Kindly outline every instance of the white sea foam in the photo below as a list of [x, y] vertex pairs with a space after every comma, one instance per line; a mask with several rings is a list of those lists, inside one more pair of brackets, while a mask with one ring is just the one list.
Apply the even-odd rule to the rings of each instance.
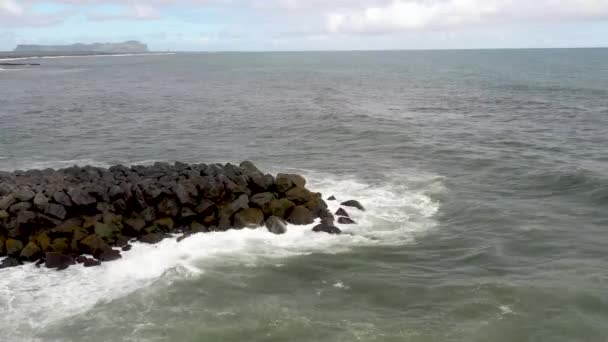
[[[248, 229], [217, 233], [197, 234], [178, 243], [175, 239], [166, 239], [156, 245], [134, 243], [132, 251], [123, 253], [123, 259], [103, 264], [96, 268], [85, 268], [78, 265], [61, 272], [43, 268], [37, 269], [31, 264], [16, 268], [0, 270], [0, 309], [3, 313], [0, 325], [1, 330], [18, 327], [20, 331], [31, 331], [88, 310], [97, 303], [116, 299], [147, 286], [164, 277], [181, 278], [204, 276], [205, 270], [220, 264], [230, 263], [254, 266], [261, 262], [317, 252], [330, 253], [339, 253], [358, 246], [407, 243], [418, 233], [434, 227], [433, 215], [438, 209], [438, 203], [432, 201], [426, 192], [441, 182], [440, 178], [429, 177], [425, 180], [428, 186], [422, 187], [420, 181], [408, 184], [408, 176], [403, 176], [394, 182], [378, 186], [364, 183], [352, 177], [337, 178], [328, 175], [311, 173], [306, 175], [311, 189], [322, 192], [326, 196], [335, 195], [339, 201], [327, 201], [331, 211], [338, 210], [340, 200], [357, 199], [367, 208], [365, 212], [347, 208], [352, 218], [359, 224], [339, 226], [344, 231], [344, 235], [331, 235], [311, 232], [313, 225], [303, 226], [289, 226], [286, 235], [274, 235], [263, 229], [252, 230]], [[68, 166], [76, 161], [69, 161]]]

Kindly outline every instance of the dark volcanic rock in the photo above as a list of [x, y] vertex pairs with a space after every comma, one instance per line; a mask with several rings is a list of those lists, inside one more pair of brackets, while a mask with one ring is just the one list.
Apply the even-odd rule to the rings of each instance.
[[342, 203], [340, 204], [344, 206], [354, 207], [362, 211], [366, 210], [364, 208], [358, 201], [354, 200], [350, 200]]
[[151, 233], [139, 237], [139, 241], [149, 244], [154, 244], [158, 243], [164, 239], [164, 235], [160, 233]]
[[339, 208], [336, 212], [335, 215], [337, 216], [350, 217], [348, 213], [343, 208]]
[[332, 225], [318, 224], [320, 225], [315, 226], [313, 229], [314, 232], [324, 232], [330, 234], [340, 234], [342, 233], [340, 229]]
[[14, 193], [16, 199], [22, 202], [26, 202], [32, 200], [35, 196], [36, 194], [29, 188], [23, 188]]
[[343, 224], [355, 224], [357, 223], [353, 220], [347, 217], [339, 217], [338, 219], [338, 223]]
[[278, 174], [276, 178], [276, 186], [278, 191], [283, 193], [295, 186], [305, 187], [306, 181], [302, 176], [293, 174]]
[[55, 252], [47, 252], [45, 255], [45, 267], [50, 268], [65, 269], [71, 265], [76, 265], [75, 259], [71, 256]]
[[24, 247], [22, 242], [18, 240], [12, 239], [7, 239], [5, 243], [6, 247], [6, 252], [8, 256], [18, 256], [21, 252], [23, 248]]
[[0, 264], [0, 269], [9, 268], [18, 266], [23, 265], [23, 261], [22, 263], [18, 258], [12, 257], [6, 257]]
[[33, 202], [37, 209], [43, 212], [45, 211], [49, 203], [49, 199], [41, 192], [34, 197], [34, 198]]
[[310, 224], [314, 222], [314, 217], [311, 211], [306, 208], [307, 207], [301, 206], [296, 206], [291, 213], [288, 218], [288, 222], [294, 224], [299, 225], [303, 225]]
[[58, 191], [53, 194], [53, 199], [58, 203], [64, 206], [68, 207], [72, 206], [72, 202], [70, 198], [65, 192], [61, 190], [62, 191]]
[[336, 199], [336, 197], [335, 196], [331, 196], [326, 200], [331, 201], [335, 201]]
[[285, 198], [273, 200], [269, 203], [267, 211], [264, 213], [269, 216], [274, 216], [281, 217], [285, 218], [291, 211], [295, 206], [295, 204], [287, 199]]
[[62, 220], [66, 218], [67, 212], [63, 205], [53, 203], [49, 203], [45, 211], [45, 213], [52, 216]]
[[261, 209], [255, 208], [248, 208], [240, 211], [235, 214], [234, 223], [237, 228], [243, 227], [258, 227], [263, 225], [264, 221], [264, 215]]
[[34, 261], [38, 259], [41, 253], [41, 250], [39, 246], [37, 246], [34, 242], [30, 242], [21, 250], [20, 257], [21, 259], [30, 261]]
[[81, 188], [79, 187], [75, 187], [77, 188], [72, 188], [68, 190], [68, 194], [70, 197], [73, 203], [80, 206], [85, 206], [90, 205], [96, 203], [96, 199], [87, 192]]
[[271, 232], [275, 234], [284, 234], [286, 231], [286, 225], [284, 221], [280, 218], [275, 216], [272, 216], [267, 219], [265, 224], [267, 229]]

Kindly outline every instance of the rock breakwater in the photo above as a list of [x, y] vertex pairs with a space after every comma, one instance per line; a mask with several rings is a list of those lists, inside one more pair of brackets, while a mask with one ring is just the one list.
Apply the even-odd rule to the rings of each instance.
[[286, 232], [286, 224], [307, 225], [320, 218], [320, 223], [314, 227], [313, 231], [338, 234], [342, 231], [334, 225], [334, 217], [319, 193], [314, 193], [306, 188], [306, 180], [298, 174], [279, 174], [275, 176], [263, 173], [252, 162], [245, 161], [239, 165], [227, 164], [211, 164], [159, 163], [149, 166], [136, 165], [128, 167], [121, 165], [103, 168], [89, 166], [54, 169], [7, 172], [0, 172], [0, 256], [9, 256], [2, 261], [0, 268], [20, 265], [27, 261], [52, 268], [63, 269], [77, 263], [93, 266], [120, 258], [122, 252], [130, 249], [130, 241], [136, 240], [146, 243], [156, 243], [175, 234], [182, 234], [180, 240], [194, 233], [263, 227], [276, 234]]

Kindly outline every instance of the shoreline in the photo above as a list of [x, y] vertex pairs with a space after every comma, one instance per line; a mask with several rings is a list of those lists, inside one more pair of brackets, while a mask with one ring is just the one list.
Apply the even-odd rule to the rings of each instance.
[[0, 62], [5, 61], [32, 59], [43, 59], [66, 58], [89, 57], [119, 57], [142, 56], [165, 55], [173, 55], [177, 52], [154, 52], [132, 53], [80, 53], [76, 52], [72, 53], [68, 52], [46, 53], [31, 53], [31, 54], [15, 52], [0, 52]]

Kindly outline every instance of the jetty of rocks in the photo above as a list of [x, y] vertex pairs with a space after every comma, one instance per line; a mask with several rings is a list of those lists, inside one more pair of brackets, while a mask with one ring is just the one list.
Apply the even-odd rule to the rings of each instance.
[[245, 161], [239, 165], [217, 164], [156, 163], [150, 166], [136, 165], [130, 167], [119, 165], [106, 168], [87, 166], [81, 167], [75, 166], [58, 170], [50, 169], [7, 172], [0, 172], [0, 256], [9, 256], [2, 261], [0, 268], [16, 266], [28, 261], [51, 268], [63, 269], [77, 263], [93, 266], [122, 257], [120, 252], [130, 249], [130, 241], [136, 240], [146, 243], [156, 243], [167, 237], [182, 234], [181, 239], [194, 233], [246, 228], [265, 227], [272, 233], [281, 234], [286, 231], [286, 222], [296, 225], [312, 224], [319, 217], [321, 223], [314, 227], [313, 231], [338, 234], [342, 231], [334, 225], [334, 218], [320, 194], [308, 191], [305, 178], [296, 174], [279, 174], [275, 176], [263, 173], [252, 162]]

